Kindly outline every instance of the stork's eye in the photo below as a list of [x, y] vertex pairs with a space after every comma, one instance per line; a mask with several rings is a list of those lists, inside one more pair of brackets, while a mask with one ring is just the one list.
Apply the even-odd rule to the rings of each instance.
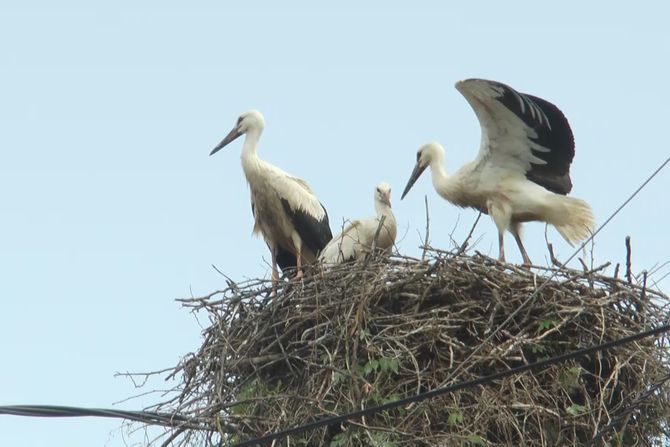
[[418, 162], [420, 160], [422, 152], [420, 151], [416, 153], [418, 154], [417, 155], [416, 157]]
[[238, 127], [240, 124], [243, 119], [243, 118], [241, 115], [239, 118], [238, 116], [237, 125]]

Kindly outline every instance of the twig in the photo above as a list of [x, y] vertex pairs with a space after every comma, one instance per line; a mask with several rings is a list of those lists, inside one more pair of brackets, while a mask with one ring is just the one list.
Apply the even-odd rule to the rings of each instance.
[[640, 295], [639, 305], [638, 303], [637, 310], [638, 317], [643, 323], [645, 320], [645, 306], [646, 300], [647, 282], [648, 274], [646, 270], [643, 271], [642, 291]]
[[466, 238], [456, 252], [456, 255], [460, 255], [464, 253], [468, 247], [468, 243], [473, 234], [474, 231], [481, 217], [482, 213], [480, 210]]
[[186, 429], [185, 427], [181, 427], [174, 430], [170, 436], [161, 444], [161, 447], [166, 447], [170, 445], [173, 441], [183, 433]]
[[625, 240], [626, 252], [626, 278], [629, 284], [632, 284], [632, 273], [631, 252], [632, 252], [631, 247], [631, 240], [630, 236], [626, 236]]
[[430, 221], [428, 203], [427, 195], [424, 196], [425, 207], [426, 225], [425, 236], [423, 245], [423, 249], [421, 259], [425, 260], [429, 244], [430, 225]]
[[363, 264], [366, 265], [377, 255], [376, 251], [378, 239], [382, 228], [383, 228], [386, 217], [385, 215], [382, 215], [380, 219], [376, 230], [373, 239], [370, 250], [369, 256], [367, 256]]
[[559, 268], [562, 266], [562, 263], [555, 257], [552, 244], [547, 242], [547, 246], [550, 256], [550, 260], [552, 265]]

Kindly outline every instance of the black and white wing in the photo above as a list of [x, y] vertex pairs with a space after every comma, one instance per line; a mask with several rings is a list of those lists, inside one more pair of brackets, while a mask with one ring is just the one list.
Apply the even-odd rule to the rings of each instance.
[[[285, 250], [281, 247], [277, 247], [276, 261], [281, 270], [285, 273], [288, 273], [295, 269], [297, 260], [295, 254], [287, 250]], [[255, 233], [259, 232], [258, 223], [256, 219], [256, 209], [253, 194], [251, 196], [251, 206], [252, 214], [254, 218], [254, 227], [253, 232]], [[272, 247], [266, 242], [269, 250], [272, 251]]]
[[302, 208], [297, 206], [293, 206], [289, 200], [282, 198], [281, 202], [295, 229], [299, 235], [304, 245], [310, 249], [315, 255], [324, 248], [332, 238], [327, 212], [321, 203], [319, 203], [322, 213], [317, 215], [313, 214]]
[[572, 187], [569, 171], [575, 153], [573, 135], [567, 119], [555, 105], [541, 98], [521, 93], [506, 85], [495, 81], [479, 79], [469, 79], [456, 83], [456, 89], [463, 94], [475, 112], [480, 122], [482, 133], [480, 150], [475, 163], [480, 168], [490, 162], [497, 166], [520, 171], [531, 181], [555, 193], [568, 194]]
[[332, 238], [328, 215], [326, 210], [309, 186], [304, 180], [290, 175], [279, 169], [273, 167], [274, 184], [284, 210], [301, 239], [304, 246], [310, 249], [316, 255]]

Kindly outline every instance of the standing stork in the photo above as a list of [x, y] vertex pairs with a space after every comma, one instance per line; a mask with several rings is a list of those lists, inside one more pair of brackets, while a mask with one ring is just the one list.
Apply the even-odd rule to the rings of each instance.
[[327, 212], [319, 201], [306, 181], [291, 175], [259, 158], [256, 153], [258, 142], [264, 127], [264, 119], [261, 113], [255, 110], [251, 110], [240, 115], [236, 124], [226, 137], [211, 151], [212, 155], [243, 134], [246, 135], [241, 156], [242, 167], [250, 188], [252, 212], [255, 219], [253, 234], [261, 233], [271, 252], [273, 288], [279, 278], [277, 264], [284, 270], [295, 267], [297, 279], [303, 276], [302, 265], [315, 261], [317, 254], [332, 238]]
[[397, 230], [395, 217], [392, 211], [390, 198], [391, 188], [389, 184], [382, 182], [376, 186], [374, 197], [375, 208], [377, 216], [374, 218], [354, 220], [347, 225], [340, 234], [333, 238], [322, 251], [318, 259], [327, 266], [362, 258], [374, 248], [388, 252], [394, 244]]
[[508, 229], [515, 238], [527, 267], [531, 261], [521, 241], [520, 231], [522, 222], [542, 221], [553, 225], [567, 242], [573, 245], [587, 238], [593, 232], [594, 220], [590, 206], [583, 200], [566, 196], [572, 188], [569, 169], [575, 153], [573, 135], [567, 119], [556, 106], [541, 98], [521, 93], [502, 83], [480, 79], [469, 79], [455, 83], [456, 89], [464, 95], [476, 114], [481, 126], [481, 146], [475, 160], [462, 166], [454, 175], [448, 175], [443, 168], [444, 149], [438, 142], [431, 142], [421, 147], [417, 154], [417, 162], [401, 198], [403, 198], [426, 168], [431, 167], [433, 185], [440, 196], [460, 207], [471, 207], [490, 215], [497, 227], [499, 239], [499, 260], [505, 262], [503, 235]]

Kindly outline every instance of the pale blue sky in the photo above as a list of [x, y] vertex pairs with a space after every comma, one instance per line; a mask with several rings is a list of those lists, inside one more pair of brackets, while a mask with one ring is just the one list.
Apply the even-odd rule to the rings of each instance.
[[[210, 264], [236, 279], [269, 276], [265, 243], [251, 237], [252, 221], [247, 188], [239, 162], [241, 143], [237, 141], [210, 159], [208, 153], [232, 127], [239, 113], [254, 107], [265, 113], [266, 125], [258, 155], [309, 181], [330, 214], [334, 232], [345, 218], [372, 215], [372, 187], [383, 179], [391, 184], [402, 253], [416, 255], [425, 224], [423, 194], [429, 195], [433, 246], [449, 248], [449, 234], [459, 218], [454, 237], [461, 242], [477, 214], [457, 209], [436, 196], [428, 179], [421, 179], [403, 202], [398, 200], [422, 143], [437, 138], [447, 148], [447, 169], [452, 171], [476, 156], [480, 135], [476, 116], [452, 84], [469, 76], [494, 79], [556, 103], [569, 119], [576, 138], [576, 155], [572, 168], [573, 194], [591, 202], [599, 224], [669, 155], [668, 128], [670, 38], [668, 2], [513, 2], [337, 2], [326, 8], [314, 2], [64, 2], [0, 2], [0, 341], [0, 404], [48, 404], [106, 407], [137, 392], [127, 380], [112, 377], [116, 371], [147, 371], [175, 365], [181, 356], [199, 347], [201, 327], [173, 298], [206, 294], [226, 285]], [[636, 271], [668, 260], [669, 171], [665, 171], [596, 239], [595, 262], [624, 260], [623, 237], [632, 235]], [[144, 443], [142, 432], [127, 436], [117, 420], [75, 419], [53, 420], [0, 416], [0, 445], [120, 446]], [[535, 263], [545, 260], [544, 224], [529, 224], [525, 233], [526, 246]], [[477, 228], [480, 250], [497, 256], [495, 226], [485, 217]], [[572, 252], [552, 228], [548, 233], [563, 260]], [[147, 398], [118, 405], [122, 409], [139, 409], [153, 401]], [[510, 260], [521, 262], [512, 239], [506, 238]]]

